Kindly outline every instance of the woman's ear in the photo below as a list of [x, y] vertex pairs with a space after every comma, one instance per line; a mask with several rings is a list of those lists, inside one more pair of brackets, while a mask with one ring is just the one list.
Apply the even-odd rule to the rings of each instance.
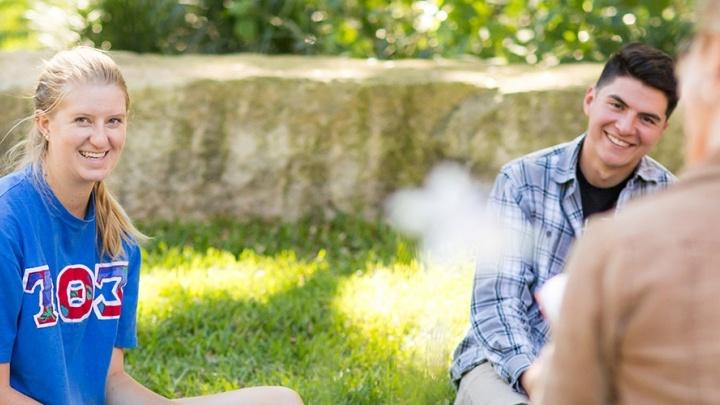
[[48, 114], [40, 110], [36, 110], [34, 113], [34, 118], [35, 124], [38, 129], [43, 136], [47, 139], [50, 131], [49, 124], [50, 126]]

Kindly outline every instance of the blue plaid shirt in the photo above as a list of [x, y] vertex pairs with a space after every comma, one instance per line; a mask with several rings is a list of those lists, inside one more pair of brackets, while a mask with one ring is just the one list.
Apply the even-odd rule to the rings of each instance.
[[[576, 175], [577, 162], [584, 134], [572, 141], [536, 152], [508, 163], [501, 169], [489, 198], [488, 207], [512, 237], [499, 258], [479, 260], [476, 269], [471, 305], [470, 328], [454, 353], [454, 358], [450, 373], [454, 382], [458, 384], [463, 375], [488, 359], [501, 378], [519, 392], [524, 392], [519, 383], [519, 376], [536, 358], [549, 336], [549, 329], [534, 298], [536, 291], [551, 277], [562, 271], [572, 243], [581, 234], [584, 224], [580, 192]], [[664, 188], [675, 179], [668, 170], [649, 157], [644, 157], [630, 180], [620, 194], [616, 205], [620, 208], [632, 199]]]

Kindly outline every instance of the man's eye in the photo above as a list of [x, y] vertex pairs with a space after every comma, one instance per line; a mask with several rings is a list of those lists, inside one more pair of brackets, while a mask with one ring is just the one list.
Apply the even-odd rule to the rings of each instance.
[[648, 117], [644, 117], [640, 119], [646, 124], [651, 125], [655, 125], [656, 121], [653, 119]]

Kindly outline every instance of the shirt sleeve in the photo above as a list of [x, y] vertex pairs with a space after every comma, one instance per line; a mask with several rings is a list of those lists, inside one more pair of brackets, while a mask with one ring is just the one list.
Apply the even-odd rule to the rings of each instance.
[[534, 234], [530, 217], [521, 207], [521, 191], [506, 172], [500, 172], [489, 198], [488, 208], [495, 216], [505, 235], [505, 242], [500, 254], [496, 258], [480, 260], [476, 268], [471, 306], [471, 325], [474, 336], [484, 349], [486, 356], [500, 376], [518, 392], [524, 392], [519, 382], [520, 375], [528, 368], [538, 355], [529, 335], [531, 329], [528, 319], [528, 309], [533, 301], [529, 285], [535, 279], [533, 266], [531, 260], [531, 244]]
[[11, 358], [18, 328], [18, 318], [20, 313], [23, 293], [22, 279], [20, 275], [20, 265], [16, 259], [10, 259], [10, 254], [6, 251], [7, 245], [1, 241], [4, 239], [0, 237], [0, 363], [9, 363]]
[[569, 259], [567, 267], [568, 279], [558, 322], [553, 327], [553, 342], [554, 350], [547, 363], [543, 365], [543, 392], [541, 404], [564, 405], [577, 404], [598, 405], [616, 402], [609, 397], [612, 393], [608, 375], [608, 353], [603, 337], [601, 306], [605, 293], [603, 276], [607, 269], [607, 260], [612, 250], [608, 243], [613, 237], [601, 237], [591, 224], [576, 245]]
[[115, 347], [122, 348], [132, 348], [137, 346], [137, 338], [136, 325], [137, 309], [139, 290], [139, 279], [141, 263], [141, 255], [139, 247], [135, 245], [126, 246], [125, 248], [128, 253], [128, 269], [127, 282], [123, 290], [122, 308], [115, 343]]

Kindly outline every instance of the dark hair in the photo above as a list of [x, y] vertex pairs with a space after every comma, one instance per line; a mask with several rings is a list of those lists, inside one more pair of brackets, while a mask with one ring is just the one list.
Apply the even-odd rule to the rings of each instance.
[[631, 77], [640, 81], [647, 86], [652, 87], [663, 92], [667, 100], [666, 118], [669, 118], [676, 106], [678, 101], [677, 81], [674, 70], [674, 60], [667, 54], [655, 48], [639, 43], [632, 43], [623, 47], [608, 60], [596, 84], [598, 89], [618, 77]]

